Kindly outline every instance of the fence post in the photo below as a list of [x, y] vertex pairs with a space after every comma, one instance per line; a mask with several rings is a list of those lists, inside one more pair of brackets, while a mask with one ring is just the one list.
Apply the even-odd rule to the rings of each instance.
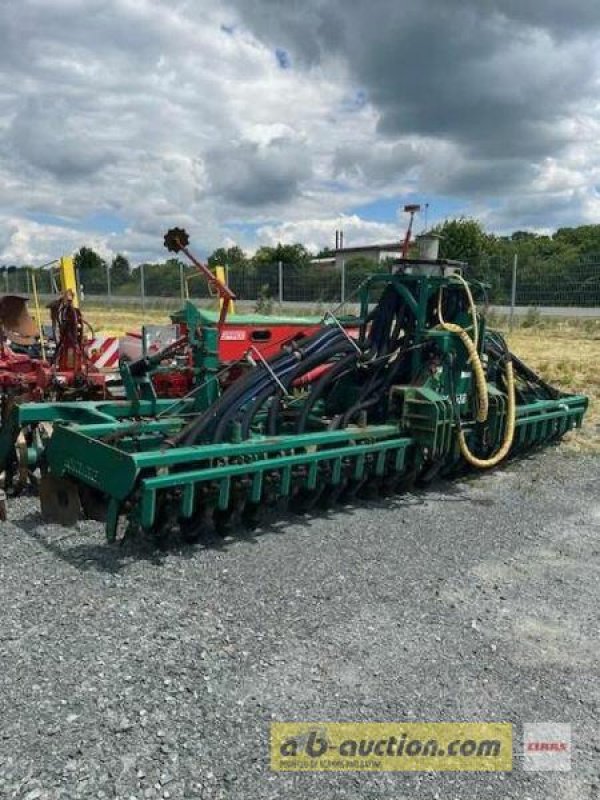
[[111, 265], [106, 261], [106, 268], [107, 290], [108, 300], [110, 304], [112, 299], [111, 274]]
[[181, 303], [185, 303], [185, 285], [184, 270], [184, 266], [183, 262], [179, 261], [180, 286]]
[[511, 289], [511, 300], [509, 324], [509, 330], [512, 331], [514, 323], [514, 317], [516, 302], [517, 274], [518, 256], [516, 252], [513, 259]]
[[142, 310], [145, 311], [146, 304], [145, 301], [145, 283], [144, 266], [143, 262], [140, 266], [140, 284], [141, 294]]
[[278, 263], [278, 291], [279, 305], [281, 310], [283, 304], [283, 265], [281, 259]]

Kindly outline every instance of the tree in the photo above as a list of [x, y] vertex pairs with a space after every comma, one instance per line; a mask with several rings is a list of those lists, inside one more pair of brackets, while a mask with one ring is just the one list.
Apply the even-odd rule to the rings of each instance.
[[286, 299], [303, 299], [299, 296], [305, 288], [308, 293], [312, 291], [309, 285], [312, 279], [316, 278], [315, 270], [310, 268], [310, 255], [304, 246], [300, 244], [286, 245], [279, 243], [276, 247], [264, 246], [258, 249], [250, 261], [251, 269], [254, 275], [254, 279], [262, 287], [268, 286], [271, 294], [275, 296], [278, 290], [279, 282], [279, 272], [278, 265], [280, 261], [283, 268], [283, 278], [284, 290]]
[[581, 254], [600, 253], [600, 225], [585, 225], [574, 228], [559, 228], [552, 238], [556, 242], [576, 247]]
[[112, 260], [110, 269], [111, 275], [111, 282], [114, 287], [123, 285], [130, 279], [130, 265], [128, 259], [122, 255], [118, 254]]
[[84, 246], [74, 255], [74, 262], [75, 268], [79, 271], [81, 275], [89, 273], [95, 270], [97, 271], [105, 268], [105, 261], [93, 249]]
[[510, 237], [510, 241], [517, 242], [530, 241], [537, 238], [537, 234], [533, 232], [527, 231], [523, 231], [519, 230], [512, 233]]
[[284, 245], [280, 243], [275, 247], [267, 246], [260, 247], [251, 260], [255, 266], [277, 264], [280, 260], [287, 268], [295, 267], [304, 268], [310, 263], [311, 255], [303, 245], [299, 243], [288, 245]]
[[434, 232], [441, 236], [440, 247], [440, 257], [469, 262], [478, 262], [483, 253], [489, 251], [493, 238], [487, 235], [479, 221], [463, 217], [455, 220], [447, 220], [442, 224], [435, 227]]
[[379, 263], [376, 259], [363, 255], [357, 255], [345, 261], [345, 286], [346, 296], [352, 295], [357, 289], [360, 284], [370, 275], [383, 269], [383, 264]]
[[216, 249], [208, 258], [208, 266], [212, 268], [219, 266], [226, 266], [231, 269], [233, 269], [246, 266], [248, 260], [245, 254], [241, 248], [237, 246], [233, 246], [228, 248], [221, 247]]
[[85, 288], [86, 293], [105, 293], [107, 288], [106, 263], [93, 249], [83, 246], [76, 254], [74, 258], [74, 263], [79, 279], [80, 284]]
[[336, 252], [334, 249], [325, 247], [323, 248], [317, 253], [316, 258], [320, 259], [321, 258], [331, 258], [335, 256]]

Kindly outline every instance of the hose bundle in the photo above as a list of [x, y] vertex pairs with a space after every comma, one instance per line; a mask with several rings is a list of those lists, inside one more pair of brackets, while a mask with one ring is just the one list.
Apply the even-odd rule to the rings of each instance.
[[[217, 402], [183, 428], [169, 443], [174, 446], [195, 444], [201, 442], [221, 442], [232, 422], [240, 422], [247, 437], [252, 420], [259, 409], [269, 397], [279, 390], [279, 384], [287, 388], [300, 375], [352, 346], [343, 331], [337, 328], [326, 327], [305, 338], [294, 350], [287, 350], [268, 360], [268, 369], [253, 370], [230, 386], [221, 396]], [[273, 376], [277, 378], [278, 384], [274, 381]]]
[[[313, 408], [341, 380], [352, 376], [359, 387], [358, 395], [352, 405], [332, 420], [331, 428], [344, 428], [362, 413], [384, 417], [389, 387], [401, 377], [406, 379], [407, 357], [410, 350], [416, 323], [413, 314], [393, 285], [387, 285], [376, 306], [365, 321], [366, 335], [360, 347], [352, 341], [341, 327], [326, 326], [270, 359], [260, 368], [253, 370], [230, 386], [221, 396], [216, 403], [185, 426], [169, 443], [174, 446], [223, 441], [232, 425], [237, 424], [243, 439], [248, 438], [257, 416], [267, 407], [266, 430], [269, 435], [276, 435], [282, 401], [296, 381], [317, 367], [327, 364], [328, 368], [312, 385], [306, 400], [295, 421], [296, 433], [305, 431]], [[477, 312], [469, 286], [462, 277], [456, 275], [465, 290], [473, 323], [473, 337], [459, 325], [445, 321], [442, 314], [442, 289], [438, 296], [438, 318], [440, 327], [458, 336], [466, 348], [475, 378], [477, 423], [485, 423], [489, 412], [487, 381], [478, 350], [478, 325]], [[498, 451], [488, 459], [480, 459], [470, 452], [463, 430], [459, 429], [458, 438], [461, 453], [468, 462], [479, 468], [493, 467], [506, 456], [512, 446], [516, 416], [515, 383], [512, 361], [508, 357], [505, 368], [505, 378], [508, 398], [507, 423], [503, 442]]]

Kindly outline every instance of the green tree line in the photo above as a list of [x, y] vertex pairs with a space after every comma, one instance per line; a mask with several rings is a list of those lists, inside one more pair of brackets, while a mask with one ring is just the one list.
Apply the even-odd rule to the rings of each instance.
[[[519, 302], [543, 304], [543, 300], [535, 300], [541, 290], [553, 290], [557, 298], [564, 292], [566, 299], [565, 304], [600, 302], [600, 224], [559, 229], [548, 236], [520, 230], [504, 237], [487, 232], [477, 219], [461, 218], [448, 220], [432, 229], [440, 236], [440, 257], [469, 263], [470, 277], [485, 282], [490, 288], [490, 299], [503, 303], [509, 297], [514, 256], [518, 259]], [[255, 298], [260, 295], [277, 299], [279, 262], [284, 266], [285, 299], [327, 302], [339, 296], [340, 272], [328, 264], [311, 264], [311, 258], [332, 256], [334, 251], [326, 250], [313, 254], [301, 244], [263, 246], [250, 256], [237, 246], [216, 249], [207, 259], [209, 267], [226, 266], [230, 286], [241, 297]], [[207, 297], [209, 293], [204, 278], [194, 277], [194, 267], [175, 258], [156, 263], [132, 265], [124, 255], [117, 255], [108, 263], [90, 247], [82, 247], [75, 256], [75, 264], [86, 294], [106, 294], [109, 274], [112, 293], [116, 295], [139, 295], [142, 270], [144, 277], [145, 291], [148, 296], [179, 296], [184, 282], [191, 297]], [[345, 266], [346, 296], [350, 295], [369, 273], [388, 268], [365, 257], [347, 259]]]

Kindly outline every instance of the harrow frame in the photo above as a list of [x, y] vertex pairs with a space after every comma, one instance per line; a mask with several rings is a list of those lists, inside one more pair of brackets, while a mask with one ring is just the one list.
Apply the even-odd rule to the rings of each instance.
[[[118, 539], [119, 521], [125, 516], [128, 528], [162, 536], [177, 522], [186, 538], [194, 538], [209, 516], [221, 532], [236, 515], [252, 523], [262, 508], [287, 500], [293, 508], [310, 507], [324, 495], [332, 497], [364, 491], [389, 494], [421, 477], [450, 476], [468, 468], [470, 462], [492, 466], [492, 453], [513, 456], [560, 439], [569, 430], [581, 424], [588, 398], [557, 391], [510, 354], [500, 336], [486, 330], [485, 318], [478, 314], [456, 266], [447, 262], [418, 262], [402, 259], [397, 272], [373, 275], [359, 289], [360, 314], [340, 321], [331, 315], [319, 331], [246, 370], [245, 376], [224, 388], [217, 379], [223, 367], [218, 355], [222, 320], [208, 320], [189, 303], [176, 316], [186, 329], [195, 386], [189, 396], [175, 401], [157, 399], [150, 375], [162, 356], [123, 366], [121, 372], [129, 400], [26, 405], [15, 408], [12, 426], [53, 422], [53, 434], [31, 448], [27, 459], [32, 469], [37, 465], [69, 499], [77, 489], [101, 499], [86, 508], [102, 509], [109, 542]], [[514, 361], [517, 381], [513, 388], [503, 370]], [[295, 382], [316, 367], [319, 375], [311, 384]], [[478, 412], [482, 379], [485, 383], [485, 416]], [[349, 335], [348, 327], [357, 331], [356, 340]]]

